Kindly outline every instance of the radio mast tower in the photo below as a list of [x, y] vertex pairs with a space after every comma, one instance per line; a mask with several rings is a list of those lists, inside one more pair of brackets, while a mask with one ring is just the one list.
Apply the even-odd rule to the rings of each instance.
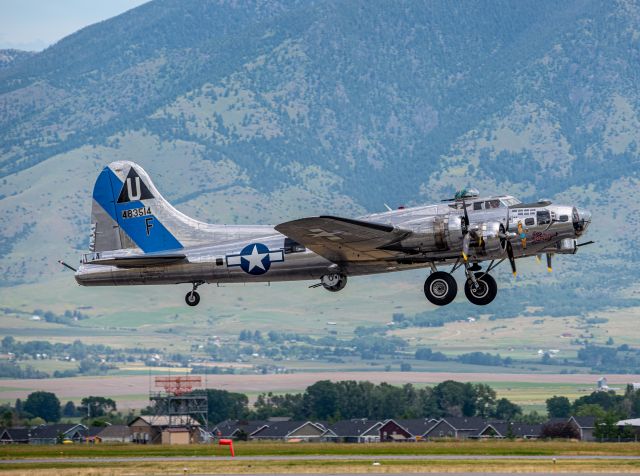
[[204, 428], [208, 430], [208, 396], [202, 389], [202, 376], [157, 376], [155, 380], [155, 387], [163, 389], [158, 391], [150, 391], [149, 399], [154, 407], [156, 416], [165, 415], [169, 417], [169, 426], [185, 426], [190, 421], [190, 417], [199, 422]]

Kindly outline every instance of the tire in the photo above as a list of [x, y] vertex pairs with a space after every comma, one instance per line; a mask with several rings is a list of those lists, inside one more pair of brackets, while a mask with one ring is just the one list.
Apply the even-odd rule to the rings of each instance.
[[185, 299], [186, 304], [193, 307], [193, 306], [197, 306], [200, 301], [200, 297], [198, 293], [195, 291], [186, 294]]
[[451, 274], [442, 271], [438, 271], [429, 275], [424, 284], [424, 292], [427, 299], [433, 304], [440, 306], [446, 305], [452, 302], [455, 298], [457, 294], [457, 283]]
[[469, 278], [465, 283], [464, 291], [467, 298], [470, 302], [476, 305], [486, 305], [492, 302], [495, 298], [498, 290], [496, 281], [491, 275], [482, 273], [475, 273], [476, 279], [480, 287], [474, 290], [472, 281]]
[[321, 282], [324, 288], [325, 289], [331, 292], [337, 292], [341, 290], [346, 286], [347, 282], [347, 276], [342, 274], [334, 274], [332, 275], [326, 275], [321, 278]]

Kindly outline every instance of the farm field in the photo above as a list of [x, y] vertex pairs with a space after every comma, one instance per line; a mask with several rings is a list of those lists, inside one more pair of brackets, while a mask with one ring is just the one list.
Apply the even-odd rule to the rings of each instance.
[[[207, 387], [256, 395], [262, 392], [284, 393], [289, 392], [299, 392], [319, 380], [366, 380], [376, 383], [385, 382], [396, 385], [411, 383], [417, 386], [433, 385], [448, 379], [488, 384], [495, 388], [499, 397], [506, 397], [523, 406], [525, 410], [544, 410], [545, 400], [554, 395], [563, 395], [573, 398], [592, 393], [597, 376], [585, 374], [519, 374], [440, 372], [328, 372], [302, 372], [290, 374], [264, 375], [208, 375], [203, 378]], [[102, 396], [115, 398], [121, 410], [142, 408], [148, 404], [147, 396], [153, 382], [152, 375], [133, 375], [129, 376], [111, 376], [29, 380], [0, 380], [0, 400], [13, 401], [17, 398], [23, 398], [36, 389], [55, 392], [62, 401], [72, 400], [77, 401], [99, 389]], [[640, 375], [610, 375], [608, 384], [623, 386], [629, 382], [640, 381]]]

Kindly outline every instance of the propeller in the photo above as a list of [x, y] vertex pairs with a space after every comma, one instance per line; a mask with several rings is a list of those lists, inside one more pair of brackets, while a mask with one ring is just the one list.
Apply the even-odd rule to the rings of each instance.
[[515, 278], [517, 275], [517, 271], [514, 254], [513, 252], [513, 248], [510, 241], [507, 241], [506, 248], [508, 258], [511, 266], [512, 272]]
[[471, 237], [469, 232], [465, 233], [463, 237], [462, 250], [462, 255], [464, 262], [468, 261], [469, 250]]
[[546, 256], [547, 264], [547, 268], [548, 272], [552, 272], [552, 255], [551, 253], [547, 253]]
[[468, 261], [470, 242], [471, 237], [469, 233], [469, 223], [470, 223], [465, 201], [462, 197], [463, 212], [463, 216], [461, 218], [461, 231], [463, 235], [462, 256], [465, 263]]

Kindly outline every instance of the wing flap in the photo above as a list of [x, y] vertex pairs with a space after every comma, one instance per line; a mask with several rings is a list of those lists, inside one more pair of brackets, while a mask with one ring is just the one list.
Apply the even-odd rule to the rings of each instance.
[[283, 223], [276, 226], [276, 230], [294, 240], [327, 259], [336, 263], [345, 263], [383, 260], [396, 255], [394, 251], [379, 249], [404, 239], [411, 231], [398, 228], [390, 225], [331, 216], [321, 216], [305, 218]]

